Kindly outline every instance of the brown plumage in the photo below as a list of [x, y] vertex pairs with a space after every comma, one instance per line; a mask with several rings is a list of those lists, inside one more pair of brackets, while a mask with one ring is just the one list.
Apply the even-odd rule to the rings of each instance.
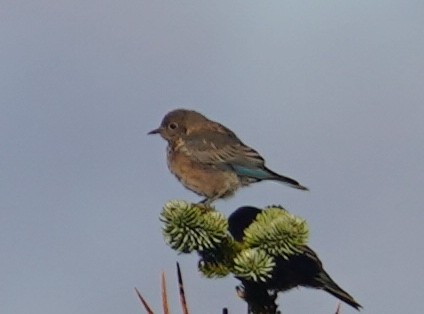
[[266, 167], [265, 162], [258, 152], [243, 143], [232, 131], [221, 124], [210, 120], [196, 111], [181, 109], [169, 112], [165, 115], [159, 128], [153, 130], [148, 134], [159, 134], [168, 142], [167, 157], [169, 169], [180, 181], [185, 187], [204, 197], [203, 202], [210, 203], [217, 199], [231, 196], [240, 187], [264, 180], [273, 180], [282, 182], [294, 188], [302, 190], [308, 190], [294, 179], [277, 174]]

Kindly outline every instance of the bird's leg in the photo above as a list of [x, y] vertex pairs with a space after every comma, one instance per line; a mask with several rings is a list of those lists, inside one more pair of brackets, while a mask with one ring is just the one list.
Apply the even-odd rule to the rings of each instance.
[[214, 202], [214, 201], [223, 197], [224, 193], [219, 193], [221, 194], [216, 194], [215, 196], [211, 197], [207, 197], [199, 202], [207, 206], [211, 206], [212, 202]]
[[209, 205], [210, 202], [208, 202], [209, 200], [209, 198], [205, 198], [203, 199], [198, 203], [202, 204]]
[[210, 207], [212, 202], [216, 200], [216, 198], [206, 198], [202, 200], [198, 203], [201, 204], [206, 207]]
[[206, 212], [213, 210], [213, 206], [212, 208], [211, 205], [210, 205], [213, 200], [213, 199], [206, 198], [200, 201], [200, 202], [196, 204], [197, 206], [198, 207], [202, 209]]

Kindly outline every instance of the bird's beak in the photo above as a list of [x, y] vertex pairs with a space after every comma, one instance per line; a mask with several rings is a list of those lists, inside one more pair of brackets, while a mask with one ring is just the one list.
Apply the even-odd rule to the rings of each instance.
[[147, 133], [149, 135], [156, 134], [160, 133], [161, 129], [160, 127], [158, 128], [153, 130]]

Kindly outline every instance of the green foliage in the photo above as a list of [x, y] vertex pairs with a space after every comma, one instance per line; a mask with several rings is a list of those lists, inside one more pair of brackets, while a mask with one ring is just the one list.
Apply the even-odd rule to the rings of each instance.
[[219, 278], [232, 274], [237, 277], [257, 282], [265, 282], [271, 278], [273, 269], [275, 265], [274, 257], [279, 256], [286, 258], [291, 255], [301, 252], [302, 247], [307, 244], [308, 236], [308, 227], [306, 221], [290, 213], [281, 207], [277, 206], [268, 207], [259, 214], [251, 225], [245, 230], [243, 242], [236, 242], [228, 232], [228, 223], [224, 215], [218, 212], [214, 208], [199, 204], [190, 204], [184, 201], [170, 201], [165, 205], [161, 214], [161, 220], [164, 224], [163, 229], [165, 240], [169, 246], [180, 253], [190, 253], [196, 250], [200, 257], [198, 268], [203, 275], [209, 278]]
[[190, 204], [184, 201], [170, 201], [165, 205], [161, 214], [161, 221], [164, 223], [163, 232], [165, 240], [173, 249], [183, 253], [189, 253], [195, 250], [200, 251], [216, 248], [222, 241], [228, 237], [227, 233], [228, 225], [224, 215], [211, 208], [196, 204]]
[[217, 248], [210, 250], [199, 251], [200, 259], [198, 267], [204, 276], [208, 278], [217, 278], [224, 277], [231, 273], [232, 269], [234, 255], [240, 250], [236, 242], [229, 237], [227, 239], [223, 240]]
[[234, 273], [237, 277], [241, 277], [245, 279], [252, 280], [256, 282], [260, 281], [265, 282], [271, 277], [272, 270], [275, 265], [274, 258], [268, 254], [263, 250], [255, 248], [249, 248], [241, 251], [234, 259]]
[[281, 256], [287, 259], [289, 255], [292, 255], [296, 253], [301, 253], [301, 248], [307, 244], [309, 232], [307, 224], [305, 220], [291, 214], [286, 210], [281, 207], [273, 206], [275, 207], [268, 207], [257, 216], [256, 219], [245, 231], [244, 241], [246, 246], [253, 248], [260, 248], [272, 256]]
[[220, 262], [219, 260], [215, 260], [201, 259], [199, 262], [198, 268], [199, 270], [205, 277], [210, 278], [220, 278], [225, 277], [231, 273], [231, 269], [229, 269], [227, 264], [225, 263]]

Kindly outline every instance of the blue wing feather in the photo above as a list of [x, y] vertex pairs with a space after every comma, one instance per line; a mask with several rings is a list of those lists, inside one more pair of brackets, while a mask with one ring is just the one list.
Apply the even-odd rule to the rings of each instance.
[[270, 178], [275, 178], [275, 175], [271, 174], [267, 170], [259, 168], [249, 168], [238, 165], [232, 165], [233, 168], [237, 174], [237, 175], [241, 176], [245, 176], [261, 180], [272, 179]]

